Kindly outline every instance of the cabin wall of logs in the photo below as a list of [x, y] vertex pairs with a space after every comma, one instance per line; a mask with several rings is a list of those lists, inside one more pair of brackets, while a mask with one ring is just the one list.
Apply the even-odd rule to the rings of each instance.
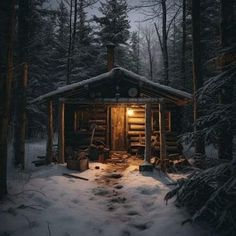
[[107, 107], [102, 105], [92, 106], [85, 106], [81, 105], [77, 106], [71, 106], [67, 105], [67, 113], [65, 121], [65, 146], [71, 146], [75, 148], [86, 148], [93, 140], [97, 140], [102, 142], [108, 146], [108, 118]]
[[[65, 153], [67, 147], [84, 148], [94, 141], [102, 141], [106, 146], [112, 150], [112, 139], [114, 138], [112, 135], [112, 126], [111, 122], [112, 114], [111, 109], [112, 105], [66, 105], [65, 112]], [[125, 150], [133, 154], [137, 153], [141, 149], [145, 147], [145, 105], [126, 105], [126, 113], [124, 119], [126, 123], [124, 127], [125, 143]], [[165, 112], [165, 123], [166, 137], [167, 153], [178, 153], [177, 140], [174, 130], [172, 130], [172, 124], [173, 120], [170, 109]], [[155, 141], [155, 145], [160, 145], [159, 134], [159, 113], [158, 104], [156, 105], [152, 105], [152, 142]]]
[[[132, 114], [130, 116], [128, 111], [127, 114], [127, 131], [128, 147], [130, 152], [133, 153], [137, 153], [142, 145], [145, 145], [145, 107], [143, 106], [130, 106], [127, 111], [132, 110]], [[157, 142], [160, 142], [159, 137], [159, 113], [158, 105], [153, 105], [152, 108], [152, 125], [151, 123], [152, 129], [152, 140], [156, 139]], [[171, 130], [171, 112], [167, 111], [165, 115], [165, 130], [168, 132], [172, 131]]]

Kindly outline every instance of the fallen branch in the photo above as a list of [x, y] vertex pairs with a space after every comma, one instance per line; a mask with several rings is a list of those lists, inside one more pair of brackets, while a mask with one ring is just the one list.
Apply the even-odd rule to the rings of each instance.
[[65, 173], [61, 174], [66, 177], [79, 179], [83, 180], [88, 181], [89, 179], [82, 177], [70, 174]]

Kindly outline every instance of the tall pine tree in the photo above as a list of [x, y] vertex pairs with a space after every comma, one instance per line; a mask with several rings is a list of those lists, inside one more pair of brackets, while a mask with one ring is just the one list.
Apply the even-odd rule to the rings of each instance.
[[[39, 1], [33, 1], [30, 6], [29, 21], [29, 37], [30, 39], [28, 47], [29, 53], [28, 52], [29, 68], [28, 98], [29, 101], [36, 97], [41, 95], [56, 88], [53, 81], [54, 78], [55, 66], [53, 55], [54, 57], [55, 47], [54, 33], [55, 25], [55, 11], [52, 11], [45, 8], [44, 5], [45, 0], [41, 0]], [[33, 104], [28, 105], [28, 128], [29, 134], [34, 136], [39, 133], [44, 133], [46, 129], [46, 113], [38, 108], [40, 107]]]
[[94, 33], [87, 15], [86, 8], [89, 4], [89, 0], [78, 0], [77, 13], [77, 19], [74, 26], [74, 44], [72, 48], [73, 50], [71, 54], [72, 55], [71, 76], [71, 82], [75, 82], [83, 80], [95, 75], [96, 73], [97, 56], [97, 48], [94, 37]]
[[98, 34], [100, 36], [101, 42], [105, 44], [108, 43], [112, 43], [116, 45], [121, 44], [125, 44], [129, 38], [129, 29], [130, 27], [128, 19], [127, 10], [127, 4], [125, 0], [106, 0], [106, 2], [105, 3], [101, 3], [101, 8], [100, 6], [99, 10], [102, 15], [101, 17], [95, 17], [95, 21], [99, 24], [100, 28], [100, 30]]
[[67, 58], [69, 31], [68, 24], [69, 26], [69, 13], [67, 8], [63, 1], [61, 1], [56, 11], [57, 11], [56, 16], [56, 28], [54, 36], [55, 38], [55, 46], [54, 44], [55, 49], [53, 57], [54, 57], [55, 68], [54, 77], [53, 82], [54, 80], [55, 86], [55, 87], [59, 87], [64, 85], [66, 84], [67, 64]]
[[107, 0], [103, 3], [101, 3], [99, 10], [102, 15], [99, 17], [95, 16], [94, 18], [95, 22], [99, 25], [98, 37], [103, 49], [101, 50], [104, 63], [105, 63], [105, 48], [104, 48], [107, 43], [112, 43], [116, 46], [115, 53], [115, 65], [123, 66], [129, 69], [131, 68], [130, 61], [130, 56], [128, 52], [127, 42], [130, 36], [129, 30], [130, 28], [127, 11], [127, 4], [125, 0]]
[[138, 74], [141, 72], [141, 68], [140, 53], [140, 41], [139, 32], [135, 31], [133, 33], [132, 31], [130, 42], [131, 40], [131, 51], [130, 53], [132, 61], [132, 71], [133, 71]]

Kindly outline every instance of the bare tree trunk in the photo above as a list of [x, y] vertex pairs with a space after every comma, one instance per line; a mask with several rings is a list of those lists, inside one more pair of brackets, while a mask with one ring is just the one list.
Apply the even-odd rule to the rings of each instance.
[[167, 13], [166, 4], [166, 0], [162, 0], [161, 2], [162, 8], [162, 36], [163, 54], [163, 59], [164, 71], [163, 69], [164, 75], [163, 73], [164, 84], [167, 85], [169, 84], [169, 65], [168, 56], [167, 39]]
[[140, 23], [138, 27], [137, 37], [138, 41], [137, 42], [137, 56], [136, 69], [136, 73], [139, 74], [140, 72]]
[[76, 36], [77, 22], [77, 0], [74, 0], [74, 19], [73, 28], [72, 43], [72, 52], [73, 52], [76, 40]]
[[[167, 13], [166, 4], [166, 0], [161, 0], [162, 14], [162, 38], [156, 23], [154, 23], [155, 29], [157, 34], [161, 49], [163, 60], [163, 83], [166, 85], [170, 84], [169, 83], [169, 64], [168, 55], [167, 38], [168, 34], [167, 23]], [[174, 18], [173, 18], [170, 23], [168, 28], [170, 28], [170, 26]], [[174, 17], [176, 17], [175, 15]]]
[[71, 55], [72, 39], [72, 16], [73, 4], [73, 0], [71, 0], [70, 3], [70, 16], [69, 31], [69, 41], [68, 50], [67, 65], [67, 79], [66, 84], [70, 84], [70, 80], [71, 66]]
[[146, 32], [145, 38], [147, 43], [148, 54], [149, 62], [149, 71], [150, 79], [153, 80], [153, 58], [151, 44], [151, 37], [150, 32]]
[[7, 151], [8, 129], [10, 113], [11, 95], [12, 90], [13, 72], [13, 44], [14, 40], [15, 22], [15, 0], [9, 0], [8, 4], [3, 4], [5, 7], [5, 11], [8, 11], [9, 18], [6, 20], [6, 24], [9, 25], [9, 30], [6, 41], [7, 43], [7, 72], [6, 79], [3, 83], [4, 89], [3, 101], [1, 101], [2, 108], [2, 117], [0, 117], [1, 121], [0, 126], [0, 198], [4, 197], [7, 193]]
[[173, 63], [172, 61], [173, 65], [173, 69], [174, 73], [176, 71], [176, 67], [177, 67], [176, 61], [179, 61], [177, 60], [176, 59], [176, 23], [174, 18], [173, 25]]
[[16, 166], [20, 165], [20, 166], [23, 170], [25, 167], [25, 147], [26, 127], [26, 91], [28, 79], [28, 66], [25, 62], [22, 69], [22, 66], [21, 69], [24, 72], [19, 74], [23, 75], [22, 76], [18, 82], [17, 91], [17, 99], [16, 105], [17, 103], [16, 111], [17, 113], [15, 118], [15, 122], [14, 146], [15, 164]]
[[200, 1], [196, 0], [193, 0], [192, 3], [192, 53], [193, 59], [193, 85], [194, 99], [193, 103], [194, 115], [194, 134], [195, 150], [195, 154], [199, 154], [201, 155], [205, 154], [205, 147], [204, 138], [199, 134], [200, 132], [200, 128], [197, 124], [197, 119], [202, 116], [201, 115], [201, 109], [198, 103], [196, 93], [203, 85], [202, 67], [201, 62], [201, 55], [200, 34]]
[[24, 169], [24, 161], [25, 151], [24, 144], [25, 146], [26, 118], [26, 110], [25, 112], [26, 104], [26, 88], [28, 73], [28, 45], [29, 41], [28, 37], [29, 27], [29, 0], [22, 0], [19, 2], [18, 25], [18, 64], [24, 64], [20, 68], [20, 72], [15, 84], [15, 90], [16, 90], [14, 98], [14, 139], [14, 150], [15, 164], [16, 166], [20, 165]]
[[71, 0], [70, 17], [70, 34], [68, 54], [68, 60], [69, 58], [68, 65], [68, 74], [67, 79], [68, 77], [67, 84], [70, 84], [71, 82], [70, 76], [74, 63], [75, 48], [76, 38], [77, 22], [78, 8], [77, 4], [77, 0], [74, 0], [74, 9], [73, 20], [73, 24], [72, 21], [73, 5], [73, 0]]
[[185, 67], [186, 55], [185, 51], [186, 53], [186, 0], [182, 0], [182, 31], [182, 49], [181, 66], [181, 72], [183, 88], [186, 88], [186, 74]]
[[[236, 14], [234, 10], [236, 2], [232, 0], [221, 0], [221, 17], [220, 34], [222, 53], [220, 56], [222, 60], [221, 61], [221, 68], [222, 72], [226, 72], [228, 70], [232, 69], [232, 67], [235, 67], [235, 62], [232, 56], [234, 52], [232, 48], [235, 46], [235, 27], [235, 22]], [[232, 116], [231, 121], [223, 126], [220, 132], [219, 139], [219, 158], [231, 160], [233, 155], [233, 123], [235, 118], [233, 114], [236, 113], [232, 108]], [[227, 105], [233, 104], [235, 78], [231, 75], [227, 75], [232, 79], [227, 78], [227, 79], [220, 94], [220, 103]], [[221, 80], [226, 79], [225, 77]]]

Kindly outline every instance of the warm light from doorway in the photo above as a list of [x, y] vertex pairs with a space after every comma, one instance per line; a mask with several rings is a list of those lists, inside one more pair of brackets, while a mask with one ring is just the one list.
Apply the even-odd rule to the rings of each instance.
[[133, 116], [134, 112], [133, 109], [129, 108], [128, 108], [127, 112], [128, 116]]

